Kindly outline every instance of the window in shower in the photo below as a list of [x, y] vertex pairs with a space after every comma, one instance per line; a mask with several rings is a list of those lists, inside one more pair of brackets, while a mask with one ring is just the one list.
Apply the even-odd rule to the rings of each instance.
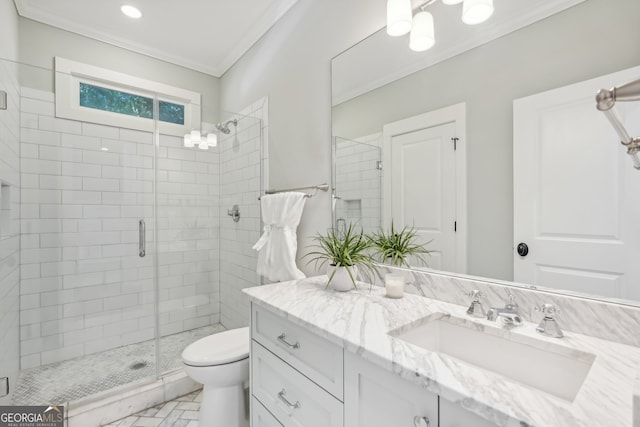
[[[79, 104], [83, 107], [123, 114], [143, 118], [152, 119], [154, 115], [154, 102], [153, 98], [118, 90], [80, 82], [79, 87]], [[178, 104], [160, 100], [159, 103], [159, 120], [165, 122], [184, 125], [184, 116], [185, 106]]]
[[146, 131], [153, 131], [154, 106], [154, 93], [158, 100], [159, 129], [162, 134], [182, 136], [193, 128], [200, 128], [200, 94], [133, 76], [56, 57], [56, 116], [65, 118]]

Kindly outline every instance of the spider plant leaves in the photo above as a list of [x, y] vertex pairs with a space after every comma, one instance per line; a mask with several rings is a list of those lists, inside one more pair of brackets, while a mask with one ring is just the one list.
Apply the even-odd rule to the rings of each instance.
[[[352, 283], [357, 288], [355, 277], [350, 268], [355, 265], [363, 266], [365, 275], [369, 272], [373, 273], [373, 260], [370, 253], [370, 249], [372, 244], [370, 238], [365, 235], [361, 229], [357, 230], [353, 224], [349, 224], [348, 228], [342, 232], [333, 228], [329, 229], [326, 235], [318, 234], [313, 238], [315, 243], [311, 246], [317, 249], [304, 255], [310, 258], [308, 263], [314, 263], [316, 270], [327, 265], [346, 268]], [[336, 274], [337, 268], [335, 268], [329, 276], [328, 286], [331, 282]]]
[[395, 266], [403, 266], [410, 267], [407, 258], [412, 257], [420, 262], [424, 265], [427, 265], [425, 255], [429, 255], [431, 251], [425, 248], [431, 241], [423, 243], [416, 243], [417, 236], [417, 232], [413, 227], [405, 226], [401, 230], [397, 230], [392, 220], [389, 230], [381, 229], [370, 237], [372, 247], [375, 248], [377, 258], [381, 262], [388, 262]]

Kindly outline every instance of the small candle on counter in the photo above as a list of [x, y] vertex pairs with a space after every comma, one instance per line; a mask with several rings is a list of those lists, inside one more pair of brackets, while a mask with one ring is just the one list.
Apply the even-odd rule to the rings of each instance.
[[386, 296], [390, 298], [402, 298], [403, 296], [405, 283], [403, 274], [394, 273], [390, 273], [385, 275], [385, 284]]

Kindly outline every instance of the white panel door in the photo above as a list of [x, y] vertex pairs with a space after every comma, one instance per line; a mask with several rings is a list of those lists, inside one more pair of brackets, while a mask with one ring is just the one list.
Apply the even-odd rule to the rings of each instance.
[[[525, 257], [514, 253], [514, 281], [594, 294], [608, 297], [640, 299], [640, 175], [640, 171], [635, 170], [608, 121], [595, 107], [595, 95], [598, 89], [622, 84], [640, 76], [640, 66], [633, 70], [627, 70], [514, 101], [514, 249], [520, 242], [528, 245], [529, 252]], [[629, 131], [636, 136], [640, 133], [640, 103], [619, 103], [617, 107]]]
[[[395, 227], [414, 226], [421, 242], [432, 241], [427, 247], [432, 253], [425, 257], [429, 268], [465, 273], [466, 267], [466, 242], [463, 231], [465, 214], [464, 167], [464, 104], [385, 125], [383, 131], [383, 146], [385, 192], [384, 199], [385, 224], [389, 225], [392, 219]], [[421, 266], [419, 262], [409, 259], [411, 266]]]
[[451, 123], [420, 130], [392, 137], [392, 217], [396, 225], [400, 227], [407, 225], [415, 227], [422, 242], [432, 241], [428, 247], [432, 252], [428, 258], [428, 263], [431, 268], [453, 271], [455, 267], [455, 238], [454, 223], [456, 219], [455, 212], [455, 161], [453, 144], [451, 139], [455, 132], [455, 125]]

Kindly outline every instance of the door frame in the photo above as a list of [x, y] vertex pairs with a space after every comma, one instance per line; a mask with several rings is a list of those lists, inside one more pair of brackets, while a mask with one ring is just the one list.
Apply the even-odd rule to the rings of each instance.
[[457, 228], [455, 233], [456, 245], [456, 266], [455, 273], [465, 274], [467, 270], [467, 207], [466, 152], [466, 103], [463, 102], [421, 114], [383, 125], [382, 146], [383, 170], [383, 224], [388, 224], [392, 217], [391, 200], [391, 173], [383, 168], [390, 167], [392, 139], [396, 136], [446, 124], [455, 123], [457, 142], [455, 159], [456, 213]]

